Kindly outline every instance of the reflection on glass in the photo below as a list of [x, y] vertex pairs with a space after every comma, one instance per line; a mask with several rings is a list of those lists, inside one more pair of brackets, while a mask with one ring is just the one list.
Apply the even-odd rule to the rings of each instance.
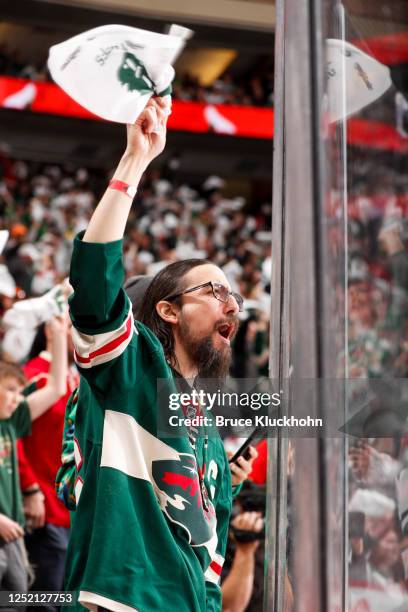
[[[404, 385], [398, 383], [408, 375], [407, 301], [408, 281], [408, 182], [407, 178], [408, 128], [408, 10], [404, 19], [393, 19], [391, 6], [376, 1], [370, 5], [370, 16], [363, 9], [363, 3], [349, 2], [345, 3], [344, 40], [328, 41], [328, 87], [327, 108], [335, 122], [328, 127], [332, 166], [329, 210], [334, 214], [344, 205], [346, 210], [346, 256], [344, 261], [347, 328], [347, 343], [345, 354], [338, 357], [339, 368], [344, 367], [350, 379], [358, 379], [346, 405], [348, 419], [356, 412], [355, 395], [366, 396], [363, 432], [348, 443], [348, 609], [352, 612], [388, 612], [408, 609], [408, 437], [405, 406], [408, 400]], [[339, 131], [347, 138], [343, 156], [339, 155]], [[339, 282], [335, 292], [339, 303], [342, 299], [342, 288]], [[369, 382], [374, 379], [381, 382], [372, 391]], [[337, 240], [334, 232], [332, 248], [336, 249]], [[338, 259], [343, 259], [339, 248]]]

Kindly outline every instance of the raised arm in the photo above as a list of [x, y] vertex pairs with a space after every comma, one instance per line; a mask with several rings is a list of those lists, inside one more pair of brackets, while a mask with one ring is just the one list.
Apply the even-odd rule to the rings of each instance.
[[[170, 106], [169, 97], [163, 98], [156, 97], [151, 99], [135, 124], [127, 126], [127, 146], [112, 179], [137, 188], [144, 172], [152, 160], [160, 154], [165, 146], [167, 118], [170, 112]], [[104, 243], [122, 239], [133, 198], [117, 189], [107, 188], [93, 215], [83, 238], [84, 242]]]
[[31, 419], [34, 420], [40, 416], [48, 409], [62, 396], [66, 394], [66, 384], [68, 369], [67, 346], [67, 323], [68, 315], [65, 313], [63, 317], [54, 317], [48, 323], [51, 333], [51, 364], [48, 378], [46, 386], [32, 393], [26, 398], [30, 411]]
[[[122, 240], [133, 198], [112, 186], [106, 191], [93, 214], [85, 234], [75, 238], [70, 270], [70, 281], [74, 291], [69, 300], [75, 350], [74, 356], [80, 372], [91, 385], [96, 385], [100, 390], [111, 386], [109, 369], [124, 352], [135, 336], [130, 301], [122, 286], [124, 279]], [[164, 148], [166, 136], [166, 123], [170, 108], [168, 98], [152, 98], [135, 124], [128, 127], [126, 149], [111, 180], [137, 188], [141, 177], [148, 165]]]

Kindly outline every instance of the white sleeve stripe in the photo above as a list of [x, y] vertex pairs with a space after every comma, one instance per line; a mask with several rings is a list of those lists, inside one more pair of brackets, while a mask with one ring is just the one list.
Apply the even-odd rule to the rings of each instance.
[[220, 575], [214, 571], [213, 571], [211, 567], [209, 567], [206, 571], [204, 575], [206, 581], [216, 584], [218, 584], [220, 580]]
[[86, 591], [80, 591], [78, 600], [84, 607], [93, 612], [97, 612], [99, 606], [115, 612], [138, 612], [136, 608], [132, 607], [109, 598], [103, 596], [99, 594]]
[[83, 462], [83, 460], [81, 450], [78, 441], [76, 437], [74, 437], [74, 456], [76, 468], [77, 472], [79, 472], [82, 466]]
[[213, 558], [211, 562], [204, 575], [205, 579], [210, 582], [217, 584], [219, 583], [221, 576], [222, 568], [225, 560], [223, 556], [217, 553], [214, 553]]
[[133, 315], [130, 308], [127, 318], [121, 326], [121, 327], [111, 332], [99, 334], [93, 336], [84, 334], [73, 328], [73, 338], [75, 349], [74, 355], [76, 363], [83, 368], [89, 368], [99, 364], [108, 362], [121, 354], [130, 342], [132, 336], [133, 330], [137, 333], [137, 331], [133, 324]]
[[75, 500], [76, 504], [78, 505], [82, 490], [84, 482], [82, 478], [78, 475], [77, 477], [74, 484]]
[[212, 561], [215, 562], [222, 567], [224, 563], [225, 560], [223, 556], [217, 553], [214, 553]]

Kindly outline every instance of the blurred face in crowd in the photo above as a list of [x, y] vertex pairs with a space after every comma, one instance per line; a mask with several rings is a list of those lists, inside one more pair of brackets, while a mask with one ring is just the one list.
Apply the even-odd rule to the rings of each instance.
[[[228, 372], [231, 359], [231, 341], [235, 335], [238, 327], [238, 316], [239, 308], [235, 299], [231, 295], [226, 303], [215, 298], [210, 285], [181, 296], [181, 306], [178, 310], [174, 328], [176, 355], [178, 346], [188, 355], [191, 363], [197, 366], [199, 376], [206, 378], [225, 376]], [[223, 272], [217, 266], [210, 264], [204, 264], [191, 269], [185, 276], [183, 280], [184, 290], [186, 290], [211, 281], [222, 284], [231, 292], [231, 288]]]
[[374, 548], [371, 555], [371, 562], [375, 565], [381, 566], [384, 568], [391, 568], [396, 564], [400, 557], [400, 548], [398, 534], [393, 529], [389, 529], [378, 542]]
[[387, 513], [382, 516], [374, 517], [368, 516], [366, 517], [365, 528], [367, 534], [373, 539], [379, 540], [385, 532], [386, 530], [391, 528], [393, 523], [393, 515]]
[[371, 326], [374, 322], [374, 314], [371, 290], [369, 283], [363, 282], [350, 285], [348, 292], [348, 307], [350, 320], [354, 322], [359, 322], [364, 325]]
[[2, 420], [10, 418], [23, 398], [22, 395], [23, 387], [17, 379], [11, 376], [8, 376], [0, 379], [0, 420]]

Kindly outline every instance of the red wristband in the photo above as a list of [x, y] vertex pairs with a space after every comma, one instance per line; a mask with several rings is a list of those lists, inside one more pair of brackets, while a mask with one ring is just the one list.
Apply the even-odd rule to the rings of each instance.
[[132, 199], [134, 198], [137, 192], [137, 190], [136, 186], [130, 185], [122, 181], [114, 179], [113, 179], [109, 181], [108, 187], [112, 189], [117, 190], [125, 194]]

